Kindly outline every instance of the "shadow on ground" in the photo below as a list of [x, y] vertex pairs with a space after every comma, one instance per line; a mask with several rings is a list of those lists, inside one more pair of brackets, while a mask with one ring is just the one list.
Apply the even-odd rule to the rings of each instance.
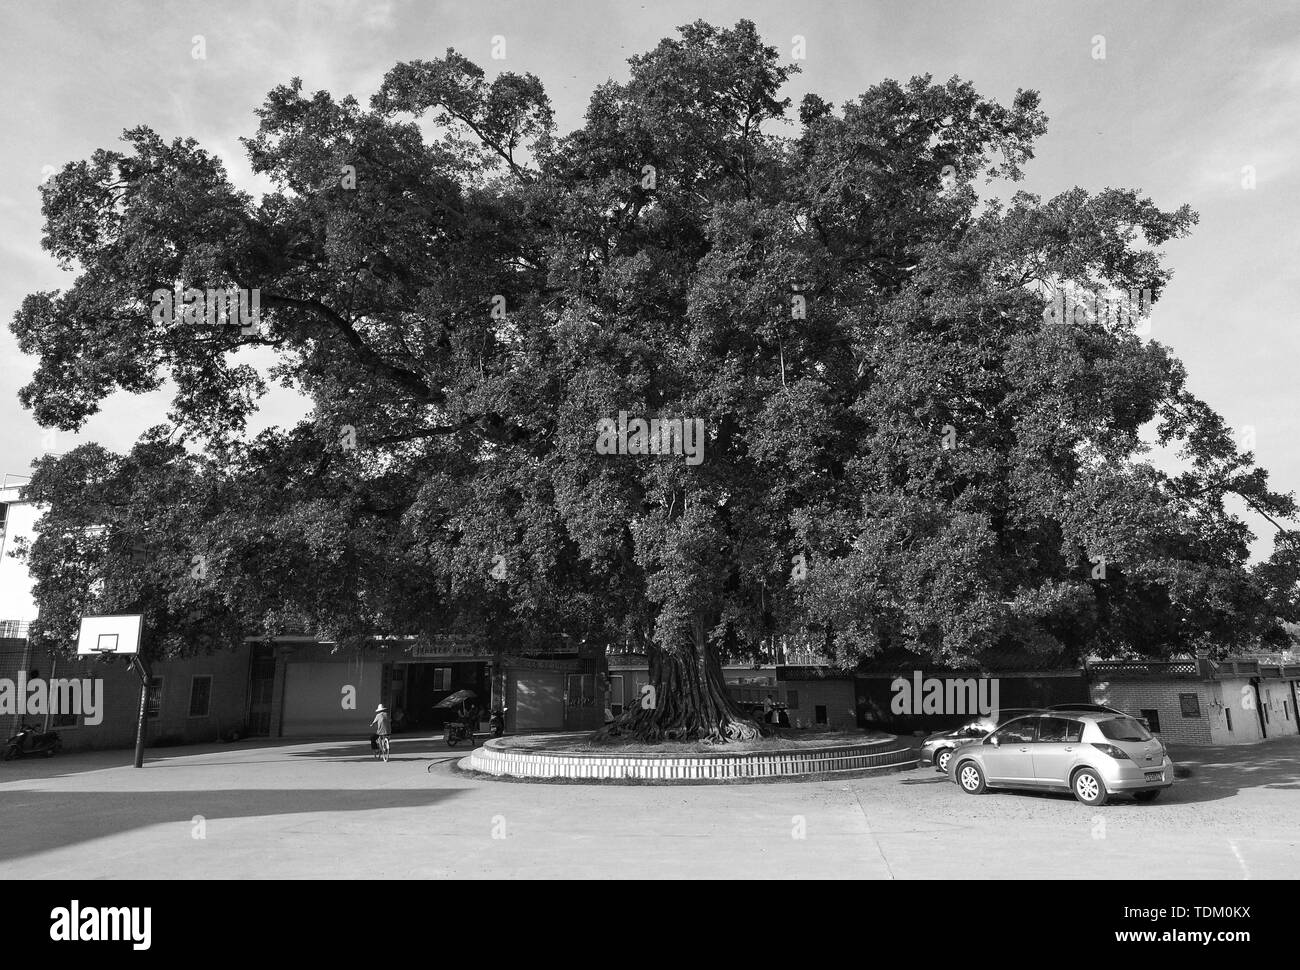
[[900, 782], [901, 784], [910, 786], [921, 785], [946, 785], [950, 783], [946, 775], [941, 774], [937, 772], [926, 774], [927, 769], [918, 770], [914, 769], [914, 773]]
[[[208, 822], [304, 813], [339, 813], [433, 806], [459, 795], [457, 789], [298, 789], [294, 790], [238, 789], [216, 791], [54, 792], [11, 788], [0, 791], [0, 816], [5, 817], [9, 835], [0, 842], [0, 862], [154, 825], [165, 824], [190, 826], [197, 815]], [[41, 824], [34, 820], [58, 817], [58, 826]], [[13, 824], [26, 816], [29, 824]]]
[[1205, 801], [1234, 796], [1242, 790], [1256, 788], [1290, 790], [1300, 790], [1300, 737], [1281, 737], [1250, 745], [1205, 747], [1171, 746], [1171, 758], [1190, 775], [1175, 785], [1175, 790], [1188, 796], [1179, 801]]
[[[258, 739], [238, 742], [146, 748], [144, 769], [182, 767], [281, 763], [287, 757], [360, 762], [374, 760], [366, 736], [354, 738]], [[26, 758], [0, 764], [0, 783], [67, 776], [131, 766], [134, 752], [130, 747], [69, 752], [52, 757]], [[463, 756], [474, 748], [463, 744], [449, 749], [440, 736], [430, 737], [397, 736], [392, 743], [391, 761], [424, 761], [455, 755]], [[248, 758], [248, 752], [266, 751], [266, 758]], [[476, 744], [481, 744], [487, 735], [479, 735]]]
[[[390, 761], [426, 761], [431, 759], [451, 756], [464, 757], [485, 741], [487, 735], [479, 735], [474, 744], [462, 743], [450, 748], [440, 737], [427, 738], [395, 737], [391, 742]], [[367, 737], [354, 740], [348, 739], [329, 739], [335, 742], [326, 747], [319, 743], [290, 749], [283, 752], [291, 757], [343, 761], [368, 761], [375, 760]]]

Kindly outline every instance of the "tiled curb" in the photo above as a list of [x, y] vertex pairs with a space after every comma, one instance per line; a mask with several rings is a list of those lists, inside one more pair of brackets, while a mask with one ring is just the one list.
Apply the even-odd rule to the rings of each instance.
[[509, 739], [490, 739], [462, 762], [471, 770], [499, 777], [551, 780], [672, 782], [768, 779], [897, 768], [915, 762], [915, 751], [892, 738], [868, 742], [774, 752], [723, 754], [661, 755], [640, 752], [636, 755], [608, 755], [582, 751], [545, 750], [535, 751], [511, 746]]

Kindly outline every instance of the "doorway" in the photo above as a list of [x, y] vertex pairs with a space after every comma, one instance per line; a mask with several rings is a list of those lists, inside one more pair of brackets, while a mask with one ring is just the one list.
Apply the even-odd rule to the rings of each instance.
[[1266, 712], [1263, 705], [1263, 698], [1259, 686], [1259, 680], [1253, 677], [1250, 682], [1254, 695], [1256, 711], [1259, 722], [1261, 737], [1266, 739], [1268, 737]]
[[488, 664], [480, 662], [399, 662], [393, 664], [390, 693], [395, 719], [400, 711], [402, 730], [440, 730], [449, 719], [454, 719], [457, 711], [436, 706], [452, 693], [463, 690], [471, 690], [476, 694], [480, 711], [485, 710], [489, 700]]
[[271, 733], [271, 720], [276, 663], [273, 646], [258, 644], [253, 646], [250, 667], [249, 705], [247, 730], [250, 737], [269, 737]]

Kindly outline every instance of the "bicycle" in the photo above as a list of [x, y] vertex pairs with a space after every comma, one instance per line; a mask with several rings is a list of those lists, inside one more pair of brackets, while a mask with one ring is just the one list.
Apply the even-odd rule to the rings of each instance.
[[390, 741], [388, 735], [380, 735], [377, 740], [376, 746], [374, 752], [374, 756], [377, 761], [381, 759], [385, 762], [389, 762], [390, 752]]

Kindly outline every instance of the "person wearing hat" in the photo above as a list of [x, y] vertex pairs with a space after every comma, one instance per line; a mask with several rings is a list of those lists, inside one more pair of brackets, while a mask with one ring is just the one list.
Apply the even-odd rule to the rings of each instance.
[[373, 751], [378, 749], [378, 737], [391, 735], [391, 725], [389, 712], [382, 703], [377, 706], [375, 717], [372, 719], [371, 726], [375, 728], [375, 732], [371, 737], [371, 745]]

